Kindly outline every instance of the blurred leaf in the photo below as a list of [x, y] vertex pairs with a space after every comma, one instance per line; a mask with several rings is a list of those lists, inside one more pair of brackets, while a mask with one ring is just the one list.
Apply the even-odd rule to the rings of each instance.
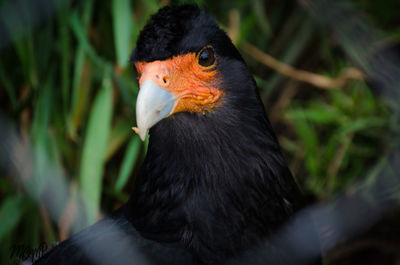
[[285, 137], [281, 137], [280, 139], [279, 137], [279, 142], [282, 147], [290, 152], [294, 154], [298, 149], [298, 144], [293, 141]]
[[96, 219], [99, 212], [100, 202], [100, 198], [102, 187], [102, 178], [105, 158], [111, 122], [112, 112], [112, 86], [110, 78], [106, 76], [103, 81], [103, 83], [95, 98], [90, 114], [87, 128], [85, 136], [85, 140], [82, 153], [80, 173], [80, 182], [84, 196], [86, 208], [88, 215], [88, 224], [92, 224]]
[[52, 91], [51, 86], [53, 79], [52, 72], [49, 73], [50, 78], [41, 88], [38, 92], [38, 97], [35, 103], [34, 108], [35, 109], [34, 114], [34, 118], [32, 128], [32, 136], [34, 139], [35, 143], [47, 144], [47, 131], [49, 127], [49, 124], [52, 107]]
[[113, 128], [111, 132], [111, 134], [109, 138], [109, 142], [107, 146], [107, 150], [105, 158], [106, 161], [108, 161], [128, 138], [133, 132], [131, 129], [132, 126], [130, 124], [127, 120], [119, 120]]
[[137, 82], [129, 68], [129, 72], [122, 76], [120, 75], [116, 75], [115, 74], [114, 79], [119, 90], [121, 94], [121, 97], [123, 101], [128, 107], [132, 108], [132, 110], [136, 108], [136, 98], [139, 90]]
[[160, 7], [159, 1], [153, 0], [145, 0], [147, 1], [142, 0], [143, 4], [147, 7], [150, 13], [155, 13]]
[[[315, 29], [310, 19], [304, 19], [300, 24], [296, 25], [296, 30], [291, 36], [290, 42], [284, 44], [288, 45], [284, 51], [283, 55], [279, 57], [279, 60], [285, 63], [289, 64], [293, 64], [302, 54], [302, 53], [313, 36], [313, 33]], [[274, 91], [279, 88], [282, 81], [286, 79], [286, 77], [280, 74], [275, 72], [269, 79], [267, 83], [263, 88], [261, 92], [261, 99], [266, 100], [270, 98]]]
[[348, 134], [354, 132], [365, 130], [369, 128], [376, 127], [380, 127], [384, 126], [387, 122], [387, 120], [383, 118], [372, 117], [370, 118], [360, 119], [353, 121], [344, 124], [339, 132], [341, 134]]
[[115, 187], [116, 191], [121, 191], [126, 184], [130, 177], [136, 160], [138, 159], [139, 152], [141, 148], [141, 142], [139, 137], [135, 135], [130, 141], [127, 148], [121, 167]]
[[1, 205], [0, 210], [0, 241], [9, 233], [11, 233], [13, 229], [15, 229], [19, 222], [23, 214], [26, 209], [22, 195], [17, 194], [15, 195], [11, 195], [5, 198]]
[[287, 117], [293, 120], [296, 119], [306, 119], [310, 121], [311, 122], [313, 122], [321, 124], [326, 124], [334, 122], [338, 122], [342, 120], [342, 116], [343, 116], [338, 109], [328, 105], [324, 104], [318, 104], [310, 108], [302, 110], [295, 109], [287, 111], [286, 113]]
[[[40, 233], [41, 223], [42, 221], [40, 216], [38, 207], [32, 207], [33, 205], [31, 207], [27, 207], [27, 209], [26, 213], [24, 217], [21, 221], [25, 224], [24, 227], [23, 238], [24, 238], [23, 242], [26, 244], [33, 246], [38, 246], [40, 241]], [[35, 202], [32, 201], [30, 204]]]
[[[304, 119], [294, 119], [293, 122], [295, 124], [296, 130], [300, 138], [304, 145], [306, 157], [306, 165], [308, 169], [313, 176], [317, 176], [319, 172], [319, 165], [318, 156], [314, 155], [318, 153], [318, 137], [316, 132], [311, 124], [307, 120], [303, 118]], [[298, 113], [301, 115], [301, 112]]]
[[131, 50], [131, 41], [132, 31], [131, 27], [135, 27], [134, 21], [132, 18], [131, 11], [130, 0], [113, 0], [112, 3], [113, 27], [114, 33], [114, 38], [116, 54], [118, 64], [121, 68], [125, 68], [129, 61]]
[[28, 179], [29, 183], [25, 184], [28, 191], [35, 199], [39, 198], [43, 189], [46, 184], [49, 173], [48, 156], [49, 158], [49, 146], [48, 133], [53, 104], [52, 103], [52, 91], [51, 85], [53, 81], [53, 70], [49, 74], [49, 80], [46, 81], [38, 92], [38, 96], [34, 106], [35, 108], [31, 133], [32, 140], [34, 148], [33, 152], [34, 166], [34, 173], [32, 177]]
[[[70, 118], [67, 124], [67, 128], [70, 135], [75, 139], [76, 132], [78, 128], [78, 124], [76, 124], [77, 116], [80, 113], [78, 109], [81, 106], [80, 101], [82, 90], [87, 93], [88, 89], [82, 89], [81, 83], [83, 78], [82, 76], [84, 72], [83, 69], [86, 55], [85, 54], [85, 50], [82, 43], [78, 43], [78, 46], [75, 48], [76, 52], [74, 58], [74, 70], [72, 82], [71, 104], [70, 109]], [[93, 0], [84, 1], [84, 8], [82, 17], [84, 28], [85, 26], [85, 33], [91, 20], [93, 5]], [[72, 28], [72, 24], [71, 20], [76, 18], [70, 13], [69, 22]]]
[[338, 90], [331, 90], [330, 93], [330, 97], [332, 100], [332, 105], [337, 108], [345, 110], [350, 109], [354, 106], [354, 103], [351, 97], [350, 97], [342, 91]]
[[265, 11], [266, 10], [265, 5], [265, 1], [257, 0], [252, 0], [252, 7], [255, 15], [261, 27], [263, 35], [267, 38], [269, 38], [270, 37], [272, 32], [267, 15]]
[[21, 64], [20, 65], [23, 70], [25, 76], [25, 80], [34, 88], [36, 88], [38, 84], [37, 67], [36, 68], [35, 52], [32, 29], [31, 29], [32, 15], [29, 9], [30, 7], [28, 2], [22, 2], [18, 7], [18, 9], [13, 6], [8, 11], [10, 12], [1, 12], [3, 16], [1, 18], [4, 23], [5, 28], [14, 44], [15, 50], [19, 58]]
[[[61, 9], [58, 15], [58, 26], [60, 30], [59, 35], [59, 42], [61, 59], [60, 63], [61, 65], [60, 69], [61, 75], [61, 91], [63, 106], [63, 114], [66, 115], [67, 113], [67, 109], [69, 101], [70, 72], [70, 62], [71, 58], [70, 41], [69, 20], [68, 22], [69, 16], [69, 4], [66, 0], [65, 7], [61, 7]], [[56, 3], [61, 4], [57, 0]]]
[[74, 139], [78, 137], [76, 136], [77, 131], [81, 126], [87, 114], [88, 110], [89, 99], [92, 88], [92, 82], [94, 81], [92, 65], [86, 57], [82, 62], [83, 64], [78, 67], [82, 67], [82, 73], [79, 74], [80, 77], [79, 82], [79, 88], [76, 92], [75, 98], [75, 102], [71, 109], [72, 113], [68, 124], [69, 132], [70, 136]]
[[15, 89], [12, 84], [10, 79], [7, 76], [4, 70], [4, 68], [2, 64], [0, 64], [0, 79], [2, 84], [6, 89], [9, 99], [11, 103], [12, 108], [14, 111], [17, 107], [17, 101]]
[[240, 43], [242, 40], [247, 39], [248, 35], [251, 34], [251, 30], [254, 26], [256, 22], [256, 18], [253, 16], [248, 16], [244, 18], [240, 25], [238, 40], [237, 39], [236, 43]]
[[73, 13], [70, 18], [70, 23], [73, 31], [79, 43], [83, 49], [94, 63], [101, 69], [108, 67], [107, 63], [98, 55], [90, 43], [87, 37], [86, 30], [84, 26], [81, 22], [79, 18], [77, 13]]

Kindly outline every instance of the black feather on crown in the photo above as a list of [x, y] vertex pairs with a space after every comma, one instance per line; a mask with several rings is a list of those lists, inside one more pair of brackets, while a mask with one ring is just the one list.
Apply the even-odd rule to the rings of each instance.
[[195, 5], [185, 5], [181, 6], [167, 6], [161, 9], [155, 14], [151, 18], [147, 25], [141, 31], [137, 41], [137, 45], [132, 55], [131, 59], [133, 62], [140, 61], [150, 61], [167, 59], [175, 55], [181, 54], [189, 51], [186, 49], [182, 49], [181, 44], [185, 37], [189, 35], [188, 33], [205, 24], [209, 27], [218, 28], [217, 24], [213, 18], [205, 12], [201, 10]]
[[148, 23], [139, 34], [136, 47], [131, 57], [131, 62], [143, 61], [148, 62], [167, 59], [177, 55], [198, 51], [206, 45], [212, 45], [219, 56], [233, 57], [242, 60], [240, 55], [225, 32], [220, 29], [214, 18], [205, 11], [200, 9], [194, 5], [182, 5], [180, 6], [168, 6], [161, 9], [154, 15], [150, 19]]

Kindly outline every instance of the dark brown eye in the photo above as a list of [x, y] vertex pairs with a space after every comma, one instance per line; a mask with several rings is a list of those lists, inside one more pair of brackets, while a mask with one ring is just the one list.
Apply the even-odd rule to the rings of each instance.
[[214, 52], [213, 48], [208, 46], [208, 47], [203, 48], [199, 53], [198, 58], [198, 62], [201, 66], [206, 67], [212, 66], [214, 64], [215, 60]]

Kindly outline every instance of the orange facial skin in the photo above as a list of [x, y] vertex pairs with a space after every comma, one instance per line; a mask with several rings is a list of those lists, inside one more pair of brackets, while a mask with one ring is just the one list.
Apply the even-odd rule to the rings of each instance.
[[172, 93], [175, 97], [175, 107], [169, 115], [179, 112], [200, 112], [204, 114], [207, 111], [211, 111], [221, 103], [221, 97], [224, 93], [217, 88], [220, 83], [215, 65], [205, 67], [198, 64], [198, 59], [195, 53], [182, 54], [163, 61], [143, 62], [134, 63], [138, 73], [139, 85], [146, 80], [150, 80], [162, 88]]

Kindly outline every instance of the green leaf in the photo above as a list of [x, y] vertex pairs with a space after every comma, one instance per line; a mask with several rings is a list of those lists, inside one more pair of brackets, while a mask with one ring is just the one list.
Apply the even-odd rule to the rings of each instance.
[[47, 140], [47, 133], [49, 125], [51, 112], [52, 108], [52, 90], [51, 86], [53, 79], [53, 70], [49, 74], [50, 78], [42, 87], [38, 92], [38, 96], [37, 100], [34, 105], [35, 109], [34, 114], [34, 118], [32, 128], [32, 136], [35, 143], [36, 144], [40, 142], [42, 144], [46, 144]]
[[306, 165], [308, 169], [313, 176], [317, 176], [319, 172], [319, 163], [318, 148], [318, 137], [316, 131], [312, 125], [307, 120], [303, 118], [304, 119], [294, 119], [293, 121], [296, 127], [296, 131], [301, 139], [305, 146], [306, 161]]
[[14, 111], [17, 107], [17, 98], [16, 94], [15, 89], [12, 84], [11, 80], [4, 71], [5, 67], [0, 63], [0, 79], [2, 83], [2, 84], [6, 89], [6, 91], [8, 95], [9, 100]]
[[23, 71], [26, 79], [31, 87], [37, 88], [38, 82], [38, 68], [36, 64], [34, 41], [33, 40], [34, 38], [32, 30], [32, 11], [27, 3], [22, 2], [18, 5], [18, 9], [13, 7], [9, 6], [7, 12], [1, 12], [0, 19], [4, 24], [4, 28], [7, 32], [14, 45], [15, 50], [20, 60], [20, 67]]
[[13, 195], [5, 198], [1, 205], [0, 210], [0, 241], [17, 226], [26, 208], [23, 199], [20, 195]]
[[[70, 135], [74, 137], [76, 136], [76, 131], [78, 130], [78, 126], [75, 121], [79, 115], [80, 111], [79, 110], [82, 105], [80, 99], [85, 96], [89, 93], [87, 87], [91, 88], [82, 83], [82, 76], [85, 72], [83, 71], [85, 63], [86, 57], [86, 52], [84, 46], [84, 44], [80, 41], [77, 46], [74, 58], [74, 64], [73, 68], [74, 70], [72, 81], [71, 101], [70, 106], [69, 121], [67, 124], [67, 128]], [[83, 34], [85, 34], [91, 19], [93, 6], [93, 0], [86, 0], [84, 4], [82, 19], [82, 23], [85, 28]], [[78, 19], [76, 13], [74, 13], [69, 15], [69, 22], [72, 29], [76, 32], [75, 35], [82, 31], [82, 29], [77, 27], [81, 24], [74, 21]], [[82, 89], [83, 86], [86, 89]]]
[[116, 191], [121, 191], [126, 184], [130, 177], [134, 164], [135, 166], [135, 162], [138, 158], [139, 152], [141, 148], [141, 142], [139, 137], [135, 135], [130, 141], [125, 154], [119, 174], [115, 187]]
[[265, 3], [264, 1], [256, 0], [252, 0], [252, 5], [253, 11], [262, 30], [263, 35], [267, 38], [269, 38], [271, 36], [272, 32], [271, 27], [269, 23], [269, 20], [265, 11], [266, 7], [265, 8]]
[[147, 1], [142, 0], [143, 3], [150, 12], [151, 13], [155, 13], [160, 7], [159, 1], [153, 0], [145, 0]]
[[130, 123], [126, 120], [119, 120], [113, 128], [111, 132], [110, 138], [107, 146], [107, 150], [105, 160], [108, 161], [118, 150], [127, 140], [132, 133], [131, 127]]
[[[69, 97], [68, 93], [70, 82], [70, 61], [71, 55], [70, 50], [71, 52], [70, 45], [70, 34], [68, 24], [69, 7], [61, 8], [61, 9], [58, 15], [59, 35], [59, 43], [61, 54], [60, 52], [61, 58], [60, 62], [61, 90], [62, 97], [64, 116], [67, 112], [68, 102]], [[68, 5], [68, 2], [65, 4]]]
[[365, 130], [369, 128], [376, 127], [383, 127], [386, 123], [387, 125], [387, 120], [383, 118], [372, 117], [370, 118], [360, 119], [347, 123], [343, 125], [340, 131], [341, 134], [347, 134], [351, 133]]
[[314, 122], [319, 124], [323, 124], [334, 123], [339, 121], [345, 116], [341, 114], [339, 110], [331, 106], [323, 104], [318, 104], [320, 105], [316, 105], [311, 108], [303, 110], [301, 109], [295, 109], [288, 111], [285, 113], [287, 117], [293, 120], [296, 119], [306, 119], [310, 121], [310, 122]]
[[30, 195], [37, 199], [40, 197], [41, 193], [47, 182], [48, 177], [49, 165], [48, 153], [49, 149], [49, 134], [48, 132], [53, 108], [52, 99], [53, 90], [51, 86], [53, 79], [53, 71], [49, 71], [49, 79], [38, 91], [38, 96], [34, 106], [35, 111], [34, 112], [31, 136], [34, 148], [33, 150], [34, 168], [34, 173], [33, 178], [29, 178], [26, 184], [26, 188]]
[[102, 177], [109, 134], [111, 124], [112, 110], [112, 86], [110, 78], [106, 76], [103, 81], [102, 87], [98, 92], [94, 101], [90, 114], [84, 142], [80, 172], [80, 182], [85, 202], [89, 224], [94, 223], [99, 212], [101, 189], [102, 191]]
[[74, 34], [77, 39], [78, 42], [84, 51], [90, 58], [100, 69], [108, 67], [107, 63], [98, 55], [87, 37], [86, 29], [80, 20], [77, 13], [73, 13], [70, 18], [70, 24]]
[[131, 8], [129, 0], [113, 0], [112, 5], [113, 25], [115, 46], [118, 65], [123, 68], [126, 66], [129, 61], [131, 50], [131, 41], [132, 31], [131, 27], [135, 25], [131, 15]]

